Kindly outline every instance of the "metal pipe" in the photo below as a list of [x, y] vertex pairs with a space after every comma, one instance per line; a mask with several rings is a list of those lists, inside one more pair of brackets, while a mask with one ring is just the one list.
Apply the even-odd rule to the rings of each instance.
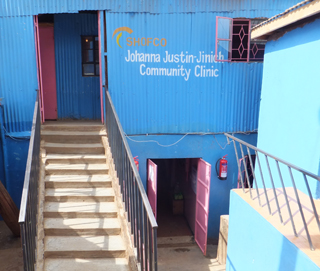
[[149, 248], [148, 231], [148, 227], [147, 214], [145, 209], [143, 213], [144, 219], [144, 241], [145, 239], [144, 248], [145, 255], [144, 262], [144, 266], [146, 271], [148, 270], [149, 253]]
[[283, 225], [283, 220], [279, 204], [278, 199], [276, 192], [276, 191], [272, 175], [268, 159], [267, 155], [265, 155], [267, 166], [271, 182], [274, 195], [275, 199], [278, 212], [279, 217], [280, 219], [280, 221]]
[[261, 177], [262, 182], [265, 195], [268, 208], [269, 213], [271, 216], [271, 209], [267, 193], [266, 185], [265, 184], [263, 175], [260, 161], [259, 156], [257, 151], [255, 151], [256, 157], [258, 164]]
[[276, 159], [276, 163], [278, 171], [282, 186], [284, 195], [285, 197], [287, 207], [290, 218], [291, 223], [292, 225], [293, 231], [295, 236], [298, 237], [298, 235], [296, 231], [295, 225], [294, 223], [292, 214], [288, 199], [288, 198], [284, 184], [281, 172], [279, 165], [279, 163]]
[[244, 184], [241, 172], [241, 168], [238, 156], [238, 154], [235, 141], [234, 142], [233, 140], [234, 146], [236, 157], [238, 167], [238, 171], [240, 175], [240, 178], [243, 192], [245, 192], [244, 188]]
[[297, 190], [293, 176], [292, 171], [290, 166], [288, 166], [289, 171], [293, 186], [297, 202], [300, 212], [301, 216], [304, 226], [304, 227], [307, 237], [309, 244], [311, 250], [314, 251], [314, 249], [309, 232], [307, 226], [304, 215], [300, 201]]
[[[243, 151], [242, 144], [239, 144], [241, 152], [242, 158], [242, 163], [243, 161], [246, 176], [249, 190], [251, 200], [252, 198], [251, 186], [249, 182], [249, 177], [247, 169], [247, 166], [245, 162], [244, 152]], [[242, 174], [241, 175], [242, 177]]]
[[153, 242], [154, 252], [154, 271], [157, 271], [158, 269], [157, 254], [157, 228], [153, 228], [153, 238], [154, 244]]
[[260, 207], [261, 205], [261, 203], [259, 191], [255, 175], [255, 168], [254, 168], [250, 152], [248, 145], [247, 147], [247, 151], [249, 159], [251, 169], [254, 183], [255, 183], [256, 189], [259, 205]]
[[303, 174], [305, 182], [305, 183], [307, 187], [308, 192], [311, 203], [314, 213], [315, 219], [316, 219], [319, 230], [320, 230], [320, 225], [319, 218], [314, 202], [310, 188], [310, 186], [309, 185], [305, 174]]

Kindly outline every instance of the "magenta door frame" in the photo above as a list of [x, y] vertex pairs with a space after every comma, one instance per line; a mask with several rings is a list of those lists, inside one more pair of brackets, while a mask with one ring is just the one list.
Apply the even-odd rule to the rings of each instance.
[[211, 170], [211, 166], [212, 165], [201, 159], [200, 158], [198, 162], [197, 179], [196, 208], [195, 227], [195, 240], [204, 255], [206, 255], [207, 247], [208, 220], [209, 212], [209, 200], [210, 192]]
[[41, 64], [40, 57], [40, 45], [39, 32], [38, 15], [34, 16], [34, 27], [35, 43], [36, 57], [37, 69], [38, 85], [40, 101], [40, 108], [41, 120], [43, 124], [45, 119], [44, 108], [43, 93], [42, 74]]
[[40, 50], [41, 73], [42, 79], [43, 103], [45, 119], [50, 120], [56, 120], [58, 116], [57, 115], [57, 103], [56, 80], [55, 55], [54, 40], [54, 29], [53, 25], [46, 25], [44, 26], [40, 25], [39, 28]]
[[99, 47], [99, 61], [100, 87], [100, 96], [101, 114], [101, 120], [103, 124], [104, 122], [104, 112], [103, 93], [103, 71], [102, 67], [104, 62], [104, 55], [101, 53], [104, 53], [104, 48], [102, 48], [102, 44], [104, 44], [104, 37], [102, 37], [101, 27], [101, 23], [103, 23], [103, 21], [101, 17], [101, 12], [98, 11], [98, 29]]
[[153, 212], [156, 219], [157, 219], [157, 166], [152, 160], [148, 159], [148, 171], [147, 190], [148, 198]]

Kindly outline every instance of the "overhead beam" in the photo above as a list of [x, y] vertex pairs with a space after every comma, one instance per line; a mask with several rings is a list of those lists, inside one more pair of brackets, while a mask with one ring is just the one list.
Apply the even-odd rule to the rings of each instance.
[[255, 39], [264, 38], [267, 36], [269, 36], [275, 31], [279, 29], [290, 25], [299, 21], [315, 15], [320, 13], [320, 0], [317, 0], [305, 5], [301, 7], [279, 16], [280, 17], [276, 18], [265, 24], [253, 29], [251, 32], [251, 39]]

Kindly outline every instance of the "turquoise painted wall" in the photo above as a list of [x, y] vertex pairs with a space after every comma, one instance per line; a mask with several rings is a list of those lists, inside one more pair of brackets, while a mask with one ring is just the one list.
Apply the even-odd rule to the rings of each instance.
[[[147, 169], [146, 165], [147, 159], [159, 159], [182, 158], [201, 158], [211, 164], [211, 180], [210, 193], [208, 231], [208, 238], [217, 239], [219, 232], [220, 216], [229, 213], [229, 195], [231, 189], [237, 187], [237, 174], [238, 174], [234, 148], [233, 143], [227, 146], [227, 138], [223, 135], [192, 135], [188, 135], [184, 137], [184, 135], [163, 135], [159, 136], [132, 136], [128, 137], [128, 142], [133, 155], [139, 157], [139, 172], [145, 188], [146, 188]], [[217, 160], [227, 154], [228, 162], [228, 177], [226, 181], [222, 181], [217, 178], [215, 167]], [[237, 137], [254, 145], [256, 144], [257, 134], [246, 135], [242, 134], [236, 134]], [[156, 142], [160, 144], [165, 146], [159, 146]]]
[[[266, 46], [259, 120], [258, 147], [264, 150], [315, 174], [320, 174], [320, 93], [319, 89], [320, 81], [319, 71], [320, 55], [316, 52], [320, 46], [320, 18], [318, 20], [288, 32], [278, 39], [268, 42]], [[320, 189], [319, 182], [309, 180], [313, 197], [320, 198]], [[295, 174], [298, 184], [298, 188], [304, 192], [307, 193], [301, 174]], [[292, 186], [288, 174], [288, 170], [284, 168], [284, 178], [287, 186]]]
[[238, 195], [231, 190], [230, 201], [229, 225], [228, 238], [227, 260], [226, 271], [315, 271], [319, 271], [320, 269], [300, 250], [294, 245], [268, 222], [256, 211]]

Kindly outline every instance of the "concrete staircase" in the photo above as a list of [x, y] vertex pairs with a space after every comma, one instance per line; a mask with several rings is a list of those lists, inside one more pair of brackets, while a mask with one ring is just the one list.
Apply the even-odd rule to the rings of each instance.
[[111, 179], [106, 161], [105, 150], [102, 144], [101, 137], [106, 135], [103, 127], [100, 123], [58, 122], [49, 122], [42, 126], [41, 136], [42, 140], [42, 147], [45, 153], [43, 157], [45, 165], [45, 185], [43, 213], [44, 241], [44, 271], [51, 271], [62, 270], [66, 271], [85, 270], [95, 271], [110, 270], [116, 271], [129, 270], [126, 243], [123, 236], [119, 212]]

